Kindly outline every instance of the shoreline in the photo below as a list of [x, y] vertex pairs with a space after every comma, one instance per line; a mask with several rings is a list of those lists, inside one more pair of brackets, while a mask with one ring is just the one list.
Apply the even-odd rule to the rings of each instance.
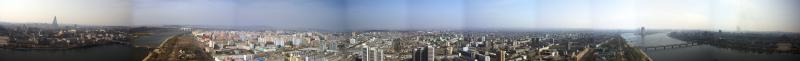
[[48, 48], [43, 47], [39, 48], [35, 47], [31, 48], [27, 47], [8, 47], [6, 46], [0, 47], [0, 49], [4, 49], [17, 50], [62, 50], [79, 49], [90, 48], [95, 47], [107, 45], [121, 45], [130, 46], [134, 47], [132, 45], [128, 45], [120, 43], [112, 43], [111, 42], [107, 43], [94, 44], [78, 46], [66, 47], [54, 47], [56, 48], [46, 47]]
[[667, 34], [669, 37], [674, 38], [681, 41], [690, 42], [699, 43], [703, 45], [708, 45], [714, 47], [722, 48], [726, 48], [738, 51], [742, 51], [752, 53], [764, 53], [773, 54], [777, 53], [779, 54], [783, 53], [794, 54], [800, 54], [800, 51], [797, 50], [796, 47], [795, 47], [788, 51], [780, 51], [766, 47], [752, 47], [758, 45], [742, 44], [732, 44], [734, 45], [727, 44], [729, 45], [723, 44], [718, 44], [721, 43], [732, 43], [737, 41], [730, 41], [715, 39], [709, 39], [712, 41], [702, 41], [704, 40], [686, 38], [686, 36], [682, 37], [675, 34], [679, 34], [676, 32], [671, 32]]

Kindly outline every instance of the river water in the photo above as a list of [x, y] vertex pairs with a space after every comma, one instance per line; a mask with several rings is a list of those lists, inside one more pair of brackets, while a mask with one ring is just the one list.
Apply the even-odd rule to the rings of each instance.
[[[754, 53], [736, 50], [725, 48], [720, 48], [708, 45], [698, 45], [696, 46], [686, 47], [655, 50], [645, 50], [645, 53], [655, 61], [800, 61], [800, 55], [796, 54], [780, 53], [765, 54], [761, 53]], [[637, 47], [659, 46], [663, 45], [678, 44], [687, 43], [684, 41], [678, 40], [667, 36], [669, 32], [663, 32], [665, 33], [660, 33], [649, 35], [643, 37], [636, 35], [632, 33], [626, 33], [622, 34], [622, 35], [630, 45]]]
[[149, 31], [154, 33], [152, 34], [154, 35], [138, 38], [131, 42], [132, 45], [113, 44], [109, 44], [94, 46], [86, 47], [70, 49], [53, 49], [49, 50], [33, 49], [4, 49], [0, 48], [0, 61], [140, 61], [151, 51], [156, 47], [169, 38], [169, 37], [189, 32], [185, 31], [167, 29], [169, 30], [161, 30]]
[[9, 49], [0, 49], [0, 61], [138, 61], [142, 59], [146, 54], [146, 52], [152, 50], [147, 48], [139, 48], [128, 45], [114, 44], [109, 44], [103, 45], [81, 48], [67, 49], [41, 50], [31, 50]]

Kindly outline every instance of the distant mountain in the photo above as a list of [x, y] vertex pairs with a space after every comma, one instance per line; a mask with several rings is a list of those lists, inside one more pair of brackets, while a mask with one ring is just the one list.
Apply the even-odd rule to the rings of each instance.
[[364, 32], [388, 32], [390, 30], [367, 30], [365, 31], [361, 31]]
[[13, 23], [3, 22], [5, 21], [0, 21], [0, 25], [8, 25]]

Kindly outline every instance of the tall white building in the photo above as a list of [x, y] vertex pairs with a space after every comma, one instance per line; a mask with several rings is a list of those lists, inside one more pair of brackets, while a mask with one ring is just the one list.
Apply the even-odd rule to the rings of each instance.
[[52, 22], [52, 24], [54, 27], [58, 27], [57, 17], [55, 15]]
[[365, 61], [383, 61], [386, 59], [384, 58], [385, 54], [384, 55], [383, 50], [373, 48], [369, 47], [365, 47], [364, 49], [363, 47], [364, 51], [362, 53], [362, 60]]

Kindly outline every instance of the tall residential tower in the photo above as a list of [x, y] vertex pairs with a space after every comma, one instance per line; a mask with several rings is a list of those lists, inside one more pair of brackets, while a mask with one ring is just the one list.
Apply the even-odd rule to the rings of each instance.
[[52, 22], [52, 24], [54, 27], [58, 27], [57, 17], [55, 15]]

